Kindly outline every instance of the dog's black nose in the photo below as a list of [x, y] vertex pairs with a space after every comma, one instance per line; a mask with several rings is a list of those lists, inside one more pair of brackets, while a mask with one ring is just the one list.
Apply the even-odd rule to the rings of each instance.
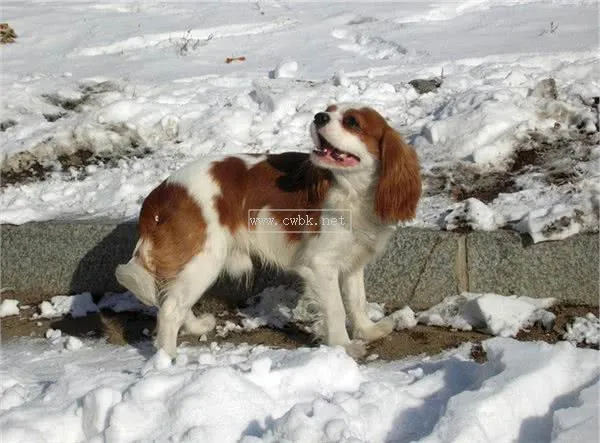
[[330, 115], [324, 112], [318, 112], [314, 117], [314, 122], [317, 128], [323, 127], [325, 125], [330, 121]]

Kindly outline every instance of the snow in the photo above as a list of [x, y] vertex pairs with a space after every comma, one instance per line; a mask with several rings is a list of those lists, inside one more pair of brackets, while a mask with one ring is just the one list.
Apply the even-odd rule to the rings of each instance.
[[115, 312], [139, 312], [151, 315], [156, 315], [157, 309], [146, 305], [139, 301], [131, 292], [119, 293], [112, 293], [108, 292], [102, 297], [98, 303], [97, 308], [103, 310], [111, 310]]
[[53, 343], [57, 343], [60, 339], [62, 336], [62, 330], [50, 328], [46, 330], [45, 335], [46, 339]]
[[285, 61], [278, 64], [277, 66], [272, 72], [271, 78], [294, 78], [298, 70], [298, 63], [294, 61]]
[[[247, 301], [248, 306], [239, 310], [237, 314], [242, 320], [238, 323], [227, 319], [222, 325], [217, 325], [216, 332], [219, 337], [226, 337], [232, 332], [240, 332], [252, 330], [264, 326], [268, 326], [280, 329], [289, 324], [294, 324], [311, 333], [311, 323], [314, 318], [310, 304], [294, 289], [281, 285], [276, 287], [269, 287]], [[414, 312], [410, 307], [406, 306], [390, 314], [394, 320], [394, 328], [397, 330], [413, 328], [417, 323]], [[369, 302], [367, 306], [367, 315], [374, 322], [381, 320], [386, 314], [384, 304]]]
[[576, 398], [576, 404], [571, 407], [567, 407], [557, 411], [553, 418], [553, 428], [551, 437], [553, 443], [569, 443], [575, 441], [589, 442], [596, 441], [600, 434], [599, 430], [598, 409], [598, 387], [596, 383], [585, 389], [581, 390], [579, 394]]
[[[459, 330], [478, 330], [495, 336], [514, 337], [521, 330], [537, 324], [549, 331], [554, 325], [555, 315], [546, 310], [557, 302], [555, 298], [533, 298], [525, 296], [464, 292], [458, 295], [447, 297], [440, 303], [424, 311], [415, 313], [408, 305], [389, 314], [393, 317], [395, 330], [411, 329], [419, 324], [447, 327]], [[314, 309], [295, 289], [281, 285], [267, 288], [247, 301], [247, 306], [236, 311], [234, 315], [216, 325], [216, 335], [225, 339], [230, 333], [239, 333], [266, 326], [281, 329], [292, 323], [311, 334]], [[61, 317], [68, 314], [74, 317], [80, 317], [103, 310], [111, 310], [115, 312], [137, 312], [156, 317], [157, 309], [143, 304], [129, 292], [121, 293], [108, 292], [95, 304], [89, 292], [70, 296], [56, 296], [39, 304], [40, 314], [34, 313], [30, 319]], [[568, 328], [565, 340], [576, 342], [598, 343], [600, 323], [591, 313], [585, 318], [576, 319]], [[387, 314], [384, 304], [370, 302], [367, 306], [367, 314], [372, 321], [379, 321]], [[46, 334], [47, 339], [55, 341], [60, 338], [60, 331], [49, 329]], [[227, 316], [229, 312], [221, 312], [219, 316]], [[146, 330], [145, 335], [151, 334]]]
[[139, 312], [151, 315], [156, 315], [156, 308], [147, 306], [140, 302], [134, 295], [129, 292], [121, 293], [106, 293], [97, 304], [93, 300], [92, 295], [88, 292], [68, 296], [64, 295], [53, 296], [50, 300], [41, 302], [38, 307], [40, 313], [34, 313], [31, 319], [46, 318], [55, 318], [64, 316], [68, 314], [74, 317], [83, 317], [90, 313], [98, 312], [101, 310], [111, 310], [115, 312]]
[[241, 309], [239, 314], [243, 317], [240, 325], [245, 329], [250, 330], [263, 326], [271, 326], [277, 328], [281, 328], [291, 322], [301, 322], [309, 319], [302, 306], [297, 306], [301, 295], [295, 290], [281, 285], [276, 287], [268, 287], [248, 300], [248, 307]]
[[43, 301], [39, 306], [40, 314], [34, 314], [32, 318], [34, 319], [41, 318], [50, 318], [61, 317], [69, 313], [73, 317], [83, 317], [92, 312], [98, 312], [98, 307], [94, 302], [91, 293], [87, 292], [70, 296], [62, 295], [53, 296], [49, 301]]
[[566, 325], [566, 331], [562, 338], [576, 344], [580, 343], [585, 344], [596, 345], [600, 344], [600, 320], [592, 313], [587, 313], [585, 317], [576, 317], [571, 323]]
[[377, 361], [359, 365], [340, 348], [271, 349], [265, 346], [219, 345], [180, 348], [175, 364], [158, 354], [147, 361], [147, 348], [110, 345], [86, 338], [84, 348], [67, 352], [44, 341], [23, 339], [4, 344], [0, 364], [0, 421], [4, 441], [46, 441], [51, 442], [106, 441], [113, 442], [154, 441], [189, 442], [290, 442], [351, 441], [355, 442], [416, 441], [429, 442], [596, 441], [598, 437], [598, 396], [600, 369], [597, 351], [577, 348], [565, 341], [554, 345], [494, 337], [482, 343], [488, 360], [484, 365], [470, 360], [470, 343], [432, 357], [416, 356], [393, 362]]
[[0, 318], [10, 316], [19, 315], [20, 311], [18, 305], [20, 300], [8, 299], [3, 299], [0, 305]]
[[504, 337], [515, 337], [520, 330], [528, 327], [539, 321], [545, 329], [551, 329], [555, 316], [544, 309], [553, 305], [557, 300], [550, 298], [535, 299], [524, 296], [506, 296], [490, 293], [473, 293], [463, 292], [462, 294], [445, 298], [442, 302], [418, 314], [417, 319], [418, 323], [436, 326], [444, 326], [459, 330], [470, 330], [477, 329], [493, 335]]
[[[497, 373], [481, 383], [477, 390], [460, 393], [449, 400], [445, 414], [436, 425], [431, 435], [421, 441], [425, 443], [449, 441], [461, 442], [478, 441], [549, 441], [548, 425], [552, 424], [552, 416], [548, 417], [548, 412], [561, 407], [557, 405], [556, 392], [571, 395], [570, 387], [573, 382], [585, 385], [590, 382], [597, 385], [598, 361], [597, 354], [593, 350], [588, 359], [580, 359], [573, 347], [565, 343], [560, 343], [554, 346], [537, 343], [531, 346], [539, 346], [536, 358], [532, 358], [531, 353], [524, 353], [522, 344], [512, 341], [489, 340], [485, 347], [490, 364], [490, 371]], [[547, 380], [549, 384], [545, 389], [539, 384], [541, 380]], [[523, 422], [519, 417], [530, 417], [529, 422]]]
[[410, 307], [406, 306], [403, 308], [398, 310], [391, 314], [394, 319], [394, 329], [397, 330], [408, 329], [412, 328], [417, 325], [417, 320], [414, 311]]
[[[10, 23], [18, 35], [16, 43], [2, 46], [3, 103], [0, 107], [0, 159], [4, 180], [7, 172], [44, 171], [45, 181], [35, 177], [4, 186], [0, 201], [0, 223], [16, 223], [56, 219], [136, 219], [142, 198], [170, 173], [200, 155], [216, 153], [306, 151], [311, 148], [307, 127], [313, 115], [333, 101], [364, 102], [380, 110], [418, 151], [426, 187], [415, 221], [408, 225], [452, 230], [454, 221], [445, 219], [451, 210], [466, 211], [466, 225], [473, 229], [509, 228], [531, 234], [535, 242], [561, 239], [576, 233], [598, 230], [600, 152], [593, 98], [598, 96], [597, 3], [591, 0], [482, 0], [363, 3], [327, 2], [316, 7], [314, 2], [189, 2], [161, 4], [150, 2], [55, 1], [44, 3], [29, 1], [8, 3], [2, 10], [2, 21]], [[442, 77], [442, 85], [434, 92], [418, 95], [410, 80]], [[537, 152], [536, 160], [515, 170], [515, 159], [524, 152]], [[540, 150], [539, 137], [557, 149], [555, 159]], [[498, 180], [486, 189], [478, 189], [490, 177]], [[225, 64], [227, 57], [244, 59]]]
[[446, 229], [451, 230], [468, 228], [481, 231], [493, 231], [504, 225], [505, 223], [501, 215], [496, 213], [492, 209], [476, 198], [470, 198], [456, 205], [456, 208], [445, 217]]

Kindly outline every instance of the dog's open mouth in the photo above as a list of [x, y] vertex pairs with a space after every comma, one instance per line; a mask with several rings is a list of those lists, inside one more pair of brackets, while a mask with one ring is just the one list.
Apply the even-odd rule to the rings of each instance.
[[313, 152], [323, 161], [340, 166], [353, 166], [359, 163], [360, 161], [359, 157], [339, 149], [330, 144], [324, 137], [318, 134], [318, 146], [316, 146]]

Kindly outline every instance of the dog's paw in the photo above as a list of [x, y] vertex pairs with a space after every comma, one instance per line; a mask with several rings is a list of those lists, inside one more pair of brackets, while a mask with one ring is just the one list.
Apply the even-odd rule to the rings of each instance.
[[172, 357], [168, 353], [161, 349], [159, 349], [146, 363], [141, 369], [141, 373], [143, 376], [152, 371], [159, 371], [167, 368], [172, 366]]
[[390, 334], [394, 330], [396, 323], [396, 319], [391, 316], [387, 316], [377, 322], [370, 325], [366, 327], [353, 329], [352, 336], [355, 339], [362, 340], [368, 342], [375, 341], [384, 337]]
[[361, 359], [365, 357], [367, 353], [367, 346], [365, 342], [357, 340], [353, 340], [344, 346], [346, 353], [351, 357], [356, 360]]

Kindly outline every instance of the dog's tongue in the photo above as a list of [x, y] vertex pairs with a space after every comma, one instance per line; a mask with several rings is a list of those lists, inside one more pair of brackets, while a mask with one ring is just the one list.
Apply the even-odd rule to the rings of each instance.
[[326, 147], [320, 151], [322, 159], [339, 166], [353, 166], [358, 163], [358, 159], [354, 156], [343, 152], [331, 147]]

